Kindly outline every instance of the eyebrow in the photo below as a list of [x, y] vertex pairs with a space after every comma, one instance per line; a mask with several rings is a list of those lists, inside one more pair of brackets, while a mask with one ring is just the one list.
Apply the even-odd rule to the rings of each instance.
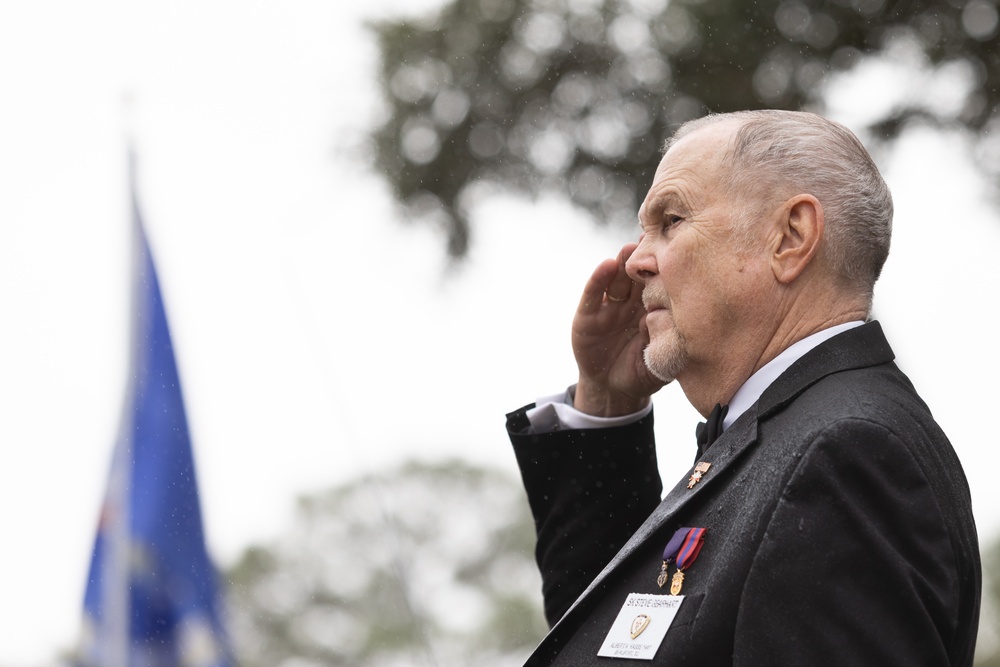
[[[661, 217], [665, 210], [672, 208], [676, 209], [680, 212], [687, 214], [688, 208], [683, 202], [680, 196], [672, 190], [658, 194], [644, 207], [647, 212], [647, 217], [654, 219]], [[645, 229], [641, 215], [638, 220], [640, 228]]]
[[681, 198], [676, 192], [671, 189], [665, 192], [656, 195], [651, 202], [651, 208], [655, 210], [661, 210], [673, 206], [675, 206], [686, 210], [688, 208], [683, 205]]

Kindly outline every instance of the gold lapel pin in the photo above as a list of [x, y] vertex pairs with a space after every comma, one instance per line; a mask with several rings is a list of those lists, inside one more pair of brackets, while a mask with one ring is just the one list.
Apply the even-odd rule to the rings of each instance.
[[649, 616], [645, 614], [640, 614], [633, 619], [630, 630], [630, 636], [634, 641], [647, 627], [652, 619]]
[[699, 482], [700, 482], [704, 475], [710, 468], [712, 464], [709, 462], [698, 462], [693, 472], [688, 481], [687, 489], [692, 489]]

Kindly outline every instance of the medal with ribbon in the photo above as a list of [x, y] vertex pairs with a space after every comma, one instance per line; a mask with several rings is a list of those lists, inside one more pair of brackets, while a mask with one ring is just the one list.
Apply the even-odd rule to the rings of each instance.
[[668, 567], [671, 562], [676, 562], [677, 570], [672, 579], [670, 590], [670, 595], [679, 595], [684, 581], [684, 570], [688, 569], [698, 556], [704, 541], [706, 529], [698, 527], [685, 527], [677, 530], [668, 542], [663, 553], [663, 562], [657, 580], [658, 586], [662, 588], [668, 579]]

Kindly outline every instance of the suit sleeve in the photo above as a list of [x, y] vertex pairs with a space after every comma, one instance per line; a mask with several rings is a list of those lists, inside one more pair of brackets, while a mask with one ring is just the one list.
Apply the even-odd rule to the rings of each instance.
[[533, 516], [537, 535], [536, 558], [541, 572], [546, 618], [553, 625], [625, 543], [659, 503], [662, 490], [656, 460], [652, 414], [628, 426], [599, 429], [564, 430], [543, 434], [532, 434], [525, 413], [529, 405], [507, 416], [507, 427], [517, 459]]
[[968, 633], [975, 632], [976, 623], [961, 600], [968, 599], [976, 574], [963, 570], [961, 564], [970, 562], [954, 532], [927, 475], [906, 445], [884, 427], [864, 420], [848, 420], [829, 427], [810, 444], [792, 470], [771, 518], [763, 527], [764, 535], [749, 572], [741, 600], [735, 638], [737, 665], [963, 665], [972, 663]]

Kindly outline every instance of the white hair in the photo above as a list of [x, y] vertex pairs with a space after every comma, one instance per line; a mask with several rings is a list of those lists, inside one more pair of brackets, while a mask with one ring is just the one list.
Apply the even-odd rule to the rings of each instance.
[[666, 144], [666, 149], [688, 134], [718, 122], [734, 121], [738, 123], [723, 168], [728, 171], [728, 190], [732, 196], [749, 198], [751, 210], [735, 225], [737, 233], [748, 237], [749, 228], [762, 206], [771, 204], [776, 197], [786, 198], [799, 194], [811, 194], [819, 200], [825, 214], [825, 256], [830, 266], [847, 286], [864, 295], [870, 305], [872, 292], [889, 252], [893, 212], [892, 197], [873, 160], [858, 138], [844, 126], [812, 113], [774, 110], [760, 110], [711, 115], [683, 124]]

